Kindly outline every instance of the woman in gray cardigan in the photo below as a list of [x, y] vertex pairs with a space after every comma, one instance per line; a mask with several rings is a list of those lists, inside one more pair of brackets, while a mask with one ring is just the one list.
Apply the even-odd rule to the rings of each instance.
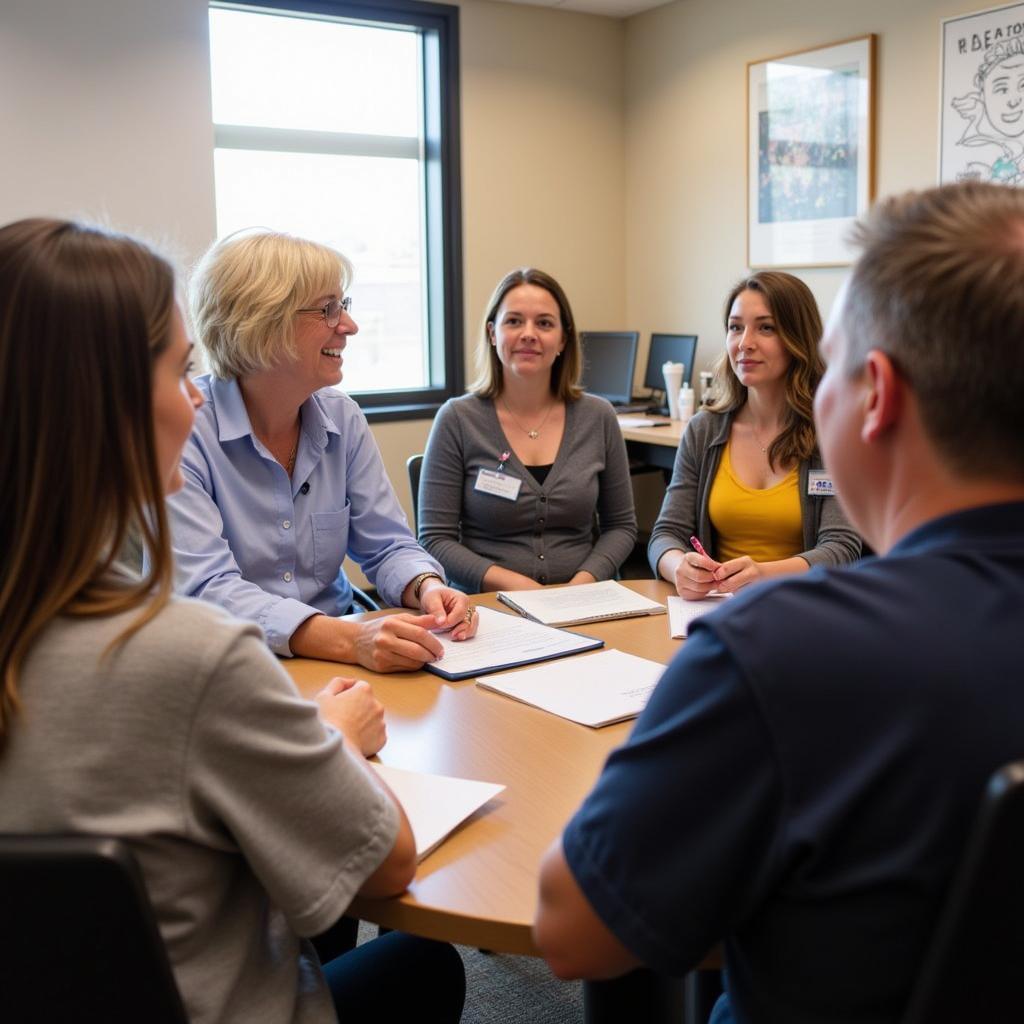
[[761, 578], [807, 571], [813, 565], [843, 565], [860, 557], [861, 540], [848, 524], [832, 492], [817, 449], [812, 412], [813, 395], [824, 369], [817, 349], [823, 329], [813, 294], [799, 278], [780, 272], [759, 272], [736, 284], [725, 305], [726, 349], [715, 370], [715, 402], [689, 422], [677, 452], [673, 477], [649, 543], [648, 556], [655, 574], [673, 583], [682, 597], [699, 600], [712, 590], [731, 593]]
[[581, 365], [580, 345], [568, 301], [560, 285], [544, 272], [527, 267], [508, 274], [494, 291], [484, 322], [479, 376], [468, 395], [448, 401], [437, 415], [425, 453], [419, 491], [419, 542], [442, 564], [452, 583], [471, 593], [501, 589], [530, 589], [553, 583], [583, 583], [613, 578], [636, 538], [636, 521], [624, 441], [612, 407], [603, 399], [581, 393], [578, 383]]

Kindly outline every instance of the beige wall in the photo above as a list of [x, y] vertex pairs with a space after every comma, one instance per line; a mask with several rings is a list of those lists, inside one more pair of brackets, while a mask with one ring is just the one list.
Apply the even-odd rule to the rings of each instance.
[[[939, 19], [988, 5], [977, 0], [793, 0], [773, 5], [754, 0], [682, 0], [625, 21], [520, 5], [464, 0], [461, 4], [462, 150], [466, 351], [475, 351], [479, 316], [494, 284], [514, 264], [538, 264], [564, 282], [582, 327], [624, 327], [642, 330], [693, 331], [701, 336], [699, 363], [709, 364], [721, 344], [720, 301], [745, 264], [745, 71], [747, 61], [869, 32], [879, 34], [878, 182], [881, 193], [935, 182]], [[202, 251], [215, 233], [205, 0], [3, 0], [0, 23], [0, 222], [34, 213], [102, 215], [121, 228], [146, 232], [188, 259]], [[375, 426], [388, 470], [408, 511], [405, 458], [425, 445], [428, 420]], [[823, 270], [804, 273], [826, 310], [835, 295], [843, 271]]]
[[[580, 326], [623, 327], [625, 314], [625, 268], [623, 75], [624, 23], [616, 20], [518, 5], [466, 0], [460, 5], [465, 323], [467, 380], [472, 378], [480, 320], [490, 294], [503, 275], [518, 265], [537, 265], [555, 276], [565, 287]], [[379, 442], [401, 499], [406, 503], [404, 460], [411, 451], [423, 451], [430, 421], [413, 421], [374, 427]]]
[[[758, 0], [681, 0], [630, 19], [626, 22], [626, 214], [627, 320], [637, 329], [693, 331], [700, 335], [697, 366], [707, 366], [721, 349], [721, 301], [746, 267], [745, 203], [746, 191], [746, 62], [869, 33], [878, 34], [877, 194], [936, 184], [940, 19], [992, 5], [978, 0], [874, 0], [794, 0], [766, 5]], [[831, 305], [844, 272], [840, 269], [797, 271], [815, 291], [824, 313]]]
[[[201, 254], [215, 232], [206, 0], [3, 0], [0, 23], [0, 222], [35, 214], [101, 217], [119, 228], [144, 232], [187, 261]], [[516, 264], [536, 263], [563, 280], [582, 324], [618, 325], [625, 314], [623, 87], [624, 23], [612, 19], [473, 0], [464, 0], [461, 13], [462, 73], [462, 145], [466, 347], [474, 350], [477, 324], [490, 290]], [[374, 428], [398, 494], [409, 511], [404, 464], [407, 454], [424, 449], [429, 421], [390, 423]]]
[[105, 220], [120, 229], [145, 233], [182, 258], [196, 257], [208, 244], [214, 229], [213, 158], [207, 37], [206, 0], [87, 0], [4, 0], [0, 5], [0, 223], [30, 215], [78, 216]]

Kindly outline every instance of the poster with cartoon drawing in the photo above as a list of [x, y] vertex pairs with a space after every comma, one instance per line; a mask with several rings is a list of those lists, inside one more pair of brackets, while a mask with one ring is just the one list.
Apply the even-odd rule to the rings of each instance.
[[940, 183], [973, 180], [1024, 185], [1024, 2], [943, 20], [942, 27], [942, 101], [940, 121]]

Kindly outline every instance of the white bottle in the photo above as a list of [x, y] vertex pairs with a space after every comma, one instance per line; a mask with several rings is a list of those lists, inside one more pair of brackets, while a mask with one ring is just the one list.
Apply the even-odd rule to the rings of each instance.
[[688, 421], [694, 414], [695, 408], [695, 393], [693, 388], [689, 384], [685, 384], [680, 388], [678, 401], [679, 409], [679, 419], [684, 423]]

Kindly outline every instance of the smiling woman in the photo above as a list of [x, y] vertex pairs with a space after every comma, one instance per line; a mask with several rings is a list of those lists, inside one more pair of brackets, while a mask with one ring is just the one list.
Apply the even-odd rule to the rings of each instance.
[[422, 469], [419, 501], [421, 538], [426, 548], [443, 564], [455, 583], [471, 593], [499, 589], [531, 589], [550, 583], [584, 583], [612, 578], [635, 543], [636, 523], [624, 441], [612, 408], [605, 399], [583, 394], [578, 384], [581, 366], [580, 344], [568, 300], [558, 282], [542, 271], [527, 267], [508, 274], [497, 286], [485, 314], [481, 339], [480, 372], [471, 394], [447, 402], [435, 419]]
[[[338, 390], [347, 340], [358, 332], [346, 291], [352, 273], [348, 260], [327, 246], [263, 229], [232, 235], [213, 246], [198, 266], [191, 287], [193, 321], [214, 372], [195, 381], [206, 402], [183, 456], [184, 488], [168, 502], [180, 591], [218, 603], [238, 617], [259, 623], [273, 651], [362, 664], [379, 672], [415, 668], [440, 655], [442, 647], [430, 629], [448, 629], [456, 641], [473, 635], [477, 626], [465, 596], [445, 586], [442, 567], [415, 542], [388, 479], [365, 418], [355, 403]], [[338, 620], [351, 609], [353, 590], [341, 567], [346, 553], [359, 563], [386, 603], [418, 609], [423, 615], [399, 615], [358, 624]]]
[[843, 565], [859, 556], [861, 543], [838, 507], [817, 449], [812, 413], [813, 396], [824, 369], [818, 348], [823, 328], [815, 300], [805, 282], [785, 272], [762, 271], [740, 281], [727, 297], [724, 314], [726, 348], [716, 367], [714, 404], [691, 420], [679, 446], [671, 482], [647, 549], [654, 573], [674, 584], [681, 597], [697, 600], [714, 590], [730, 594], [761, 578], [807, 571], [814, 564]]

